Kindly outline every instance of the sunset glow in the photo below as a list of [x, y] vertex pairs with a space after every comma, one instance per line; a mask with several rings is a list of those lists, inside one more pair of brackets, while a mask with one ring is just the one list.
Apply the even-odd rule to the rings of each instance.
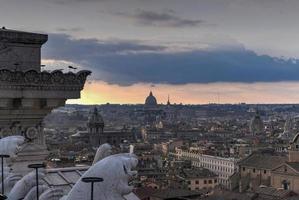
[[150, 90], [152, 90], [159, 103], [165, 104], [169, 94], [171, 103], [196, 104], [219, 103], [239, 103], [243, 102], [248, 103], [299, 103], [299, 82], [288, 82], [266, 83], [254, 83], [250, 84], [240, 83], [222, 83], [200, 84], [173, 85], [161, 84], [152, 85], [150, 84], [136, 84], [129, 86], [121, 86], [114, 84], [108, 84], [102, 81], [89, 81], [81, 94], [81, 99], [77, 100], [69, 100], [68, 103], [89, 104], [95, 104], [116, 103], [124, 104], [131, 103], [143, 103]]

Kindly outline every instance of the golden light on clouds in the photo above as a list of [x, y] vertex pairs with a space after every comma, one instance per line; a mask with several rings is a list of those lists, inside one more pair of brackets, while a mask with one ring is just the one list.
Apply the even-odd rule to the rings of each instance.
[[286, 82], [264, 83], [253, 83], [249, 84], [245, 83], [221, 83], [199, 84], [174, 85], [162, 84], [157, 84], [153, 86], [152, 84], [136, 84], [129, 86], [121, 86], [113, 84], [109, 84], [101, 81], [88, 81], [86, 84], [84, 89], [81, 94], [81, 99], [73, 100], [68, 100], [68, 103], [89, 104], [97, 104], [114, 103], [127, 104], [144, 103], [145, 98], [151, 89], [158, 100], [158, 103], [166, 104], [168, 95], [170, 95], [170, 99], [172, 103], [195, 104], [218, 103], [239, 103], [243, 102], [248, 103], [299, 103], [299, 82]]

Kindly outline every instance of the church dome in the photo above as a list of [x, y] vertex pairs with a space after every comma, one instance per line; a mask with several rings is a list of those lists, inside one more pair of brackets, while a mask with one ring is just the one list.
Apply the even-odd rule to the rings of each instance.
[[251, 119], [250, 124], [250, 132], [254, 135], [262, 133], [264, 130], [264, 125], [262, 120], [258, 112], [257, 112], [255, 116]]
[[149, 96], [146, 98], [145, 103], [146, 106], [156, 106], [157, 105], [157, 101], [155, 97], [155, 95], [154, 97], [152, 92], [150, 92]]
[[99, 110], [95, 107], [93, 111], [91, 113], [88, 120], [88, 125], [91, 126], [97, 126], [104, 127], [104, 121], [102, 117], [98, 111]]

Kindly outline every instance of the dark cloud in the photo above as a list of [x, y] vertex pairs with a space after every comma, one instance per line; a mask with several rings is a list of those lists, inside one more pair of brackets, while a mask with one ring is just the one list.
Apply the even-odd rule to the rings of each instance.
[[205, 21], [201, 20], [186, 19], [178, 16], [176, 14], [173, 10], [167, 10], [163, 12], [159, 13], [160, 12], [149, 11], [138, 9], [134, 14], [122, 13], [117, 13], [120, 15], [128, 17], [133, 19], [139, 24], [149, 26], [155, 26], [164, 27], [162, 26], [169, 27], [192, 27], [201, 25], [205, 24]]
[[69, 35], [65, 34], [50, 34], [48, 43], [46, 44], [45, 51], [45, 56], [50, 57], [57, 59], [76, 60], [77, 62], [82, 60], [86, 60], [88, 58], [94, 58], [104, 56], [125, 54], [137, 52], [141, 52], [158, 51], [166, 48], [162, 46], [151, 46], [139, 43], [138, 41], [114, 40], [113, 41], [109, 40], [103, 41], [95, 39], [72, 39]]
[[184, 84], [191, 83], [230, 82], [264, 82], [287, 81], [299, 81], [299, 64], [294, 60], [284, 60], [264, 55], [260, 56], [253, 52], [240, 47], [228, 49], [198, 50], [179, 52], [166, 52], [164, 47], [160, 46], [151, 46], [132, 41], [99, 41], [94, 39], [84, 40], [71, 40], [69, 36], [65, 35], [50, 35], [48, 44], [43, 48], [43, 58], [52, 59], [59, 59], [69, 61], [88, 66], [93, 70], [93, 78], [124, 85], [141, 82], [154, 83]]
[[76, 3], [83, 3], [94, 2], [98, 2], [109, 1], [107, 0], [43, 0], [49, 2], [49, 3], [53, 3], [63, 5], [71, 4]]
[[79, 32], [85, 30], [83, 28], [79, 27], [74, 27], [70, 28], [57, 28], [56, 30], [60, 32], [66, 33], [75, 32]]

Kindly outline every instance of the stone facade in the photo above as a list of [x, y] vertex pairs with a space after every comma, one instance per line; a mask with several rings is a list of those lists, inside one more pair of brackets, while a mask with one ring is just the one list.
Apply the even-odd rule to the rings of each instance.
[[30, 33], [4, 29], [0, 29], [0, 137], [15, 135], [21, 135], [26, 138], [26, 142], [21, 148], [16, 158], [11, 159], [11, 166], [13, 170], [23, 173], [27, 172], [22, 169], [27, 169], [27, 165], [33, 162], [38, 163], [43, 162], [48, 154], [46, 147], [43, 129], [43, 118], [53, 109], [65, 105], [66, 99], [75, 99], [80, 98], [80, 92], [83, 88], [87, 77], [92, 72], [88, 71], [81, 71], [77, 73], [63, 73], [58, 70], [51, 72], [41, 71], [41, 59], [40, 55], [41, 47], [47, 40], [49, 36], [42, 34]]
[[244, 159], [239, 163], [240, 178], [239, 185], [239, 191], [241, 192], [245, 191], [249, 189], [254, 191], [262, 185], [263, 186], [271, 186], [271, 181], [272, 171], [271, 171], [273, 168], [278, 166], [287, 161], [287, 157], [285, 156], [277, 155], [275, 152], [264, 150], [261, 151], [252, 153], [251, 155]]
[[0, 69], [8, 69], [16, 71], [22, 71], [33, 70], [40, 71], [41, 57], [41, 46], [48, 40], [48, 36], [44, 34], [31, 33], [12, 30], [7, 29], [3, 28], [0, 31]]
[[299, 134], [297, 134], [293, 139], [290, 145], [289, 152], [288, 150], [289, 154], [289, 162], [299, 162]]
[[271, 182], [271, 186], [277, 189], [289, 190], [299, 193], [299, 166], [297, 163], [294, 167], [294, 164], [290, 163], [285, 163], [272, 170]]
[[218, 184], [218, 175], [217, 175], [209, 170], [204, 168], [196, 168], [192, 169], [182, 169], [181, 173], [178, 176], [178, 178], [184, 181], [187, 188], [188, 189], [192, 191], [197, 190], [207, 189], [211, 189], [215, 188]]
[[273, 188], [279, 189], [290, 190], [299, 193], [299, 134], [297, 134], [293, 139], [291, 143], [290, 142], [289, 153], [289, 157], [288, 162], [286, 162], [280, 165], [272, 170], [271, 180], [271, 184]]

